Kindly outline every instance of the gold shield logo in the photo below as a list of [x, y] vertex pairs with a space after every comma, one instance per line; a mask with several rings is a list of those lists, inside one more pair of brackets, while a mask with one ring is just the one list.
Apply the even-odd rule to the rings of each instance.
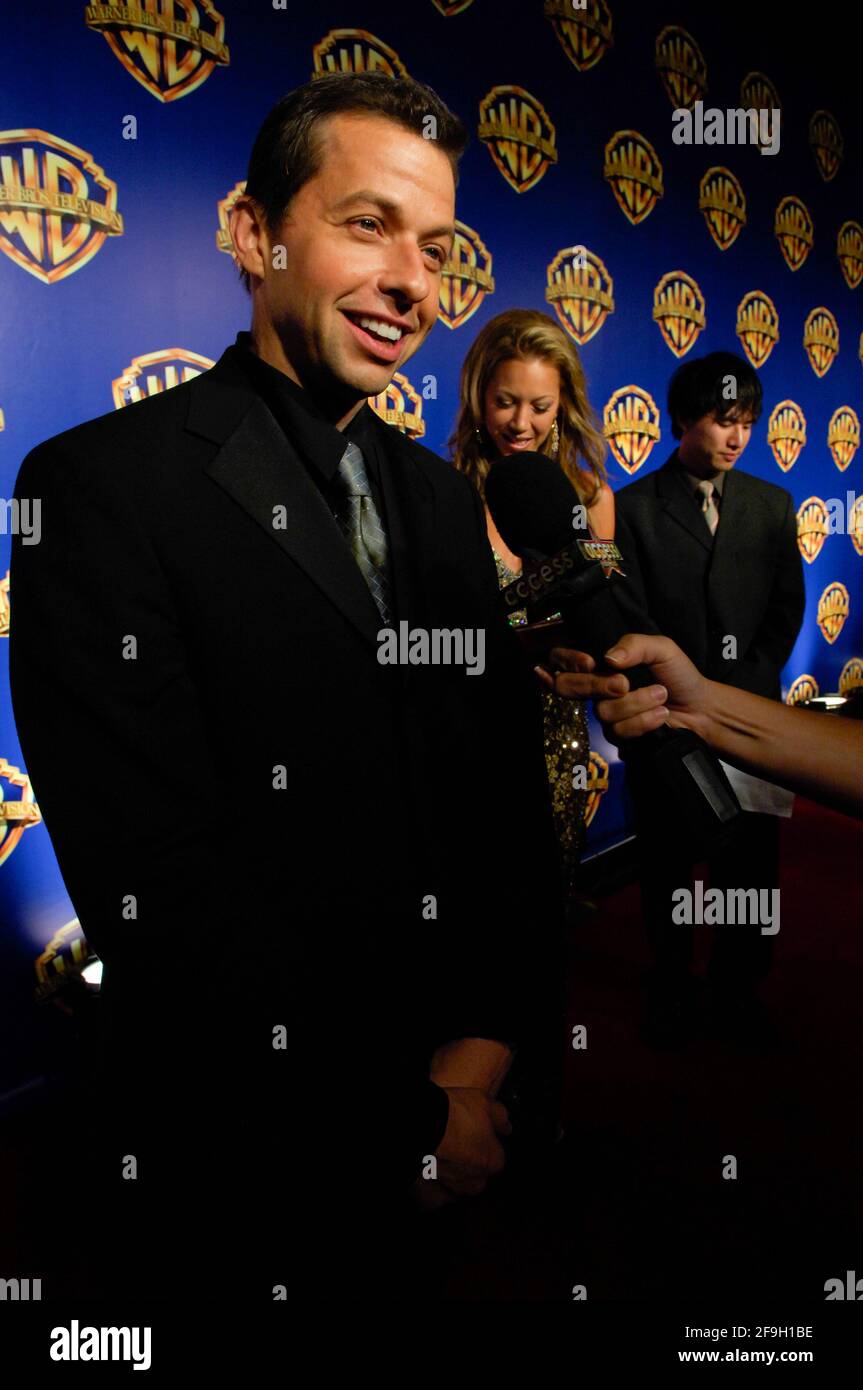
[[213, 366], [213, 360], [193, 352], [182, 349], [165, 349], [135, 357], [121, 376], [112, 382], [112, 394], [116, 409], [159, 393], [195, 377]]
[[229, 227], [229, 216], [238, 198], [245, 190], [245, 179], [235, 185], [223, 199], [219, 200], [217, 205], [218, 225], [216, 233], [216, 246], [219, 251], [230, 254], [235, 263], [238, 264]]
[[793, 466], [806, 442], [806, 420], [801, 408], [791, 400], [783, 400], [773, 410], [769, 418], [767, 432], [767, 440], [776, 462], [781, 469], [786, 472]]
[[836, 581], [825, 588], [818, 602], [817, 615], [818, 626], [826, 641], [831, 644], [835, 642], [841, 632], [849, 613], [850, 602], [847, 588], [840, 582]]
[[[0, 868], [5, 863], [19, 842], [25, 830], [39, 824], [43, 818], [33, 798], [33, 793], [29, 777], [17, 767], [12, 765], [4, 758], [0, 757], [0, 789], [4, 794], [0, 804]], [[21, 797], [9, 798], [4, 783], [11, 788], [20, 788]]]
[[588, 0], [576, 9], [571, 0], [545, 0], [543, 13], [551, 22], [556, 36], [568, 58], [579, 71], [584, 72], [598, 63], [613, 42], [611, 13], [605, 0]]
[[848, 286], [853, 289], [857, 288], [863, 280], [863, 229], [856, 221], [846, 221], [840, 228], [837, 238], [837, 254], [842, 272]]
[[[757, 111], [775, 109], [781, 112], [782, 108], [775, 86], [762, 72], [751, 72], [742, 79], [740, 93], [741, 105], [744, 110], [754, 109]], [[760, 121], [755, 124], [758, 132], [758, 145], [761, 146]]]
[[833, 314], [822, 305], [811, 311], [804, 324], [803, 345], [813, 370], [819, 378], [824, 376], [831, 366], [839, 351], [839, 331], [837, 322]]
[[652, 144], [637, 131], [622, 130], [615, 133], [606, 144], [603, 176], [610, 184], [618, 205], [633, 225], [637, 225], [648, 216], [664, 193], [662, 164]]
[[385, 390], [370, 398], [369, 403], [371, 407], [386, 423], [395, 427], [412, 439], [420, 439], [425, 433], [426, 426], [422, 416], [422, 399], [404, 374], [396, 372]]
[[585, 827], [589, 826], [594, 818], [599, 807], [602, 796], [608, 789], [609, 783], [608, 770], [608, 764], [600, 754], [591, 749], [589, 758], [588, 773], [587, 800], [585, 811]]
[[696, 100], [702, 99], [707, 87], [707, 70], [705, 60], [695, 39], [685, 29], [672, 25], [664, 27], [657, 38], [655, 48], [655, 63], [672, 106], [676, 109], [692, 107]]
[[852, 461], [860, 444], [860, 420], [853, 408], [849, 406], [841, 406], [833, 413], [828, 428], [828, 445], [837, 469], [844, 471]]
[[[46, 284], [55, 284], [88, 263], [95, 256], [109, 236], [123, 235], [123, 219], [117, 208], [117, 186], [87, 152], [65, 140], [38, 129], [0, 131], [0, 249], [18, 265]], [[92, 196], [99, 190], [104, 194], [101, 199]]]
[[731, 171], [723, 166], [714, 166], [706, 171], [700, 183], [698, 205], [704, 216], [710, 234], [720, 250], [726, 250], [733, 244], [746, 222], [746, 200], [740, 183]]
[[736, 331], [749, 361], [755, 368], [760, 368], [768, 358], [779, 338], [778, 312], [771, 298], [763, 292], [753, 291], [747, 293], [738, 305]]
[[814, 113], [810, 120], [809, 129], [809, 144], [814, 153], [817, 165], [823, 179], [828, 182], [833, 179], [842, 161], [844, 153], [844, 142], [838, 123], [831, 113], [820, 109]]
[[641, 387], [630, 384], [615, 391], [604, 407], [603, 428], [613, 456], [627, 473], [634, 474], [644, 463], [661, 436], [659, 410], [651, 394]]
[[813, 496], [803, 502], [797, 512], [798, 547], [802, 556], [807, 563], [812, 564], [820, 552], [829, 533], [829, 520], [826, 505], [821, 499]]
[[863, 558], [863, 494], [853, 504], [847, 518], [848, 533], [857, 554]]
[[390, 76], [408, 76], [407, 70], [393, 48], [369, 32], [358, 28], [332, 29], [313, 49], [314, 68], [311, 77], [316, 78], [326, 74], [340, 73], [383, 72]]
[[80, 977], [88, 962], [97, 960], [85, 937], [79, 920], [75, 918], [55, 932], [34, 963], [37, 982], [34, 992], [34, 999], [39, 1002], [58, 996], [53, 1002], [65, 1013], [72, 1014], [72, 1009], [61, 999], [61, 993], [71, 978]]
[[456, 329], [469, 320], [480, 306], [486, 294], [492, 294], [495, 288], [492, 272], [492, 256], [476, 231], [456, 219], [454, 241], [450, 256], [443, 267], [439, 295], [439, 320], [451, 329]]
[[854, 690], [863, 687], [863, 662], [860, 658], [852, 657], [844, 666], [839, 678], [839, 690], [841, 694], [847, 696]]
[[0, 582], [0, 637], [8, 637], [10, 626], [10, 605], [9, 601], [10, 571], [7, 570], [6, 574]]
[[499, 171], [516, 192], [524, 193], [537, 184], [551, 163], [557, 162], [556, 131], [543, 105], [521, 86], [496, 86], [481, 100], [478, 137], [486, 145]]
[[473, 2], [473, 0], [432, 0], [432, 2], [441, 14], [445, 17], [452, 17], [466, 10]]
[[[102, 33], [112, 50], [128, 72], [157, 99], [166, 103], [192, 93], [200, 87], [217, 65], [227, 66], [231, 58], [224, 42], [225, 20], [209, 0], [122, 0], [112, 4], [90, 4], [85, 7], [85, 23], [90, 29]], [[202, 11], [209, 27], [201, 27]]]
[[774, 225], [774, 231], [786, 263], [792, 271], [798, 270], [804, 263], [812, 247], [814, 239], [813, 223], [807, 207], [798, 197], [783, 197], [776, 209]]
[[808, 674], [802, 674], [795, 679], [790, 688], [786, 697], [786, 704], [791, 705], [800, 704], [818, 697], [819, 693], [819, 687], [815, 678]]
[[705, 303], [703, 295], [696, 281], [683, 271], [672, 271], [663, 276], [655, 288], [652, 317], [658, 324], [665, 343], [678, 358], [690, 350], [706, 324]]
[[613, 281], [601, 259], [582, 245], [560, 250], [547, 268], [546, 301], [552, 304], [563, 327], [581, 346], [599, 331], [609, 314], [614, 312]]

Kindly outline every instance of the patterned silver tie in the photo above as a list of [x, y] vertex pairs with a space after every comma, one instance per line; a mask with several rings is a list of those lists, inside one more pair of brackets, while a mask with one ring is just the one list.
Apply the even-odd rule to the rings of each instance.
[[719, 520], [719, 513], [714, 499], [715, 489], [712, 482], [704, 480], [697, 483], [698, 489], [702, 494], [701, 509], [712, 535], [716, 532]]
[[355, 443], [349, 441], [339, 465], [338, 472], [346, 493], [343, 505], [338, 510], [337, 519], [375, 602], [384, 624], [389, 627], [391, 620], [391, 588], [389, 570], [387, 535], [371, 494], [362, 451]]

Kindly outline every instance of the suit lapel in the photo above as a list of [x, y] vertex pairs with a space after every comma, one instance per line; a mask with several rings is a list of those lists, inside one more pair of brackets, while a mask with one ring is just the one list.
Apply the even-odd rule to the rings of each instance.
[[192, 384], [186, 428], [209, 439], [221, 446], [203, 470], [254, 519], [271, 541], [280, 547], [310, 578], [367, 642], [376, 647], [381, 618], [366, 584], [327, 505], [269, 409], [247, 383], [228, 350], [215, 366]]
[[657, 495], [669, 517], [683, 528], [708, 551], [712, 549], [715, 539], [680, 473], [675, 453], [657, 473]]

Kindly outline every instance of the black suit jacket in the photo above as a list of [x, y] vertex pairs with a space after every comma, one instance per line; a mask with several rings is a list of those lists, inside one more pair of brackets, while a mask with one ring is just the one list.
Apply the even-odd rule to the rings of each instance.
[[[796, 511], [789, 492], [734, 468], [725, 475], [717, 532], [713, 536], [680, 469], [675, 452], [662, 467], [629, 484], [616, 494], [617, 541], [626, 561], [624, 565], [633, 600], [648, 612], [657, 630], [674, 639], [707, 677], [771, 698], [780, 698], [780, 672], [790, 655], [801, 626], [805, 605], [802, 562], [797, 543]], [[734, 636], [738, 653], [733, 660], [723, 656], [724, 638]]]
[[[464, 476], [374, 416], [400, 618], [414, 627], [486, 629], [486, 672], [378, 663], [378, 611], [324, 499], [229, 348], [212, 370], [183, 385], [67, 431], [32, 450], [20, 468], [16, 495], [42, 498], [42, 541], [37, 547], [12, 542], [11, 688], [21, 747], [69, 893], [88, 939], [102, 958], [108, 1080], [124, 1097], [139, 1086], [134, 1114], [178, 1108], [179, 1120], [220, 1145], [246, 1125], [308, 1153], [311, 1108], [317, 1156], [375, 1134], [374, 1167], [391, 1182], [409, 1182], [446, 1129], [448, 1097], [425, 1078], [430, 1049], [451, 1037], [482, 1036], [526, 1047], [557, 1019], [561, 1000], [558, 863], [545, 774], [539, 687], [504, 619], [480, 499]], [[274, 1030], [284, 1026], [288, 1043], [274, 1046]]]

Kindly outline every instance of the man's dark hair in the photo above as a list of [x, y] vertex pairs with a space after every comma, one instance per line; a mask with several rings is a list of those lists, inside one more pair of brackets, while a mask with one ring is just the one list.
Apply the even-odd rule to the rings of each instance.
[[[679, 440], [684, 432], [682, 424], [690, 425], [704, 416], [714, 412], [718, 422], [725, 423], [734, 418], [747, 417], [755, 424], [761, 413], [763, 396], [761, 384], [756, 372], [744, 358], [729, 352], [717, 351], [681, 364], [672, 377], [668, 389], [668, 411], [672, 421], [672, 435]], [[727, 378], [733, 378], [734, 395], [730, 394], [732, 387]]]
[[[431, 88], [409, 77], [392, 78], [382, 72], [349, 74], [333, 73], [314, 79], [288, 93], [271, 109], [258, 133], [250, 157], [245, 192], [257, 203], [269, 232], [274, 235], [296, 193], [316, 174], [322, 165], [326, 118], [349, 112], [384, 117], [421, 136], [428, 131], [428, 117], [435, 118], [434, 143], [449, 157], [456, 186], [458, 182], [458, 162], [468, 142], [467, 128]], [[248, 292], [251, 288], [251, 276], [241, 266], [240, 275]]]

